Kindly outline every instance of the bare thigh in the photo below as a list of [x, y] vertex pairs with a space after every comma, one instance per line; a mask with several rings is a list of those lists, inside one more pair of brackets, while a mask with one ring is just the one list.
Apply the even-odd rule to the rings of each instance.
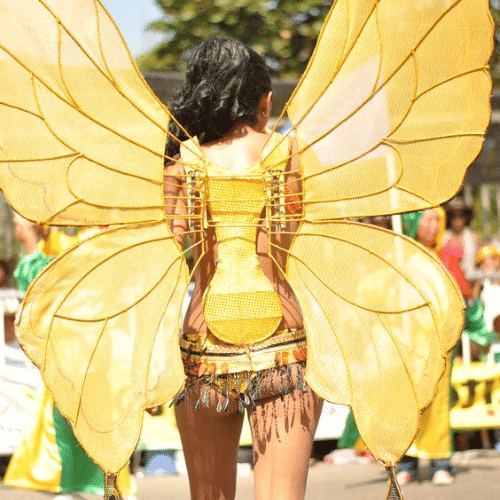
[[304, 500], [309, 465], [314, 435], [324, 402], [308, 387], [306, 391], [295, 389], [282, 397], [278, 395], [268, 395], [257, 402], [255, 408], [249, 410], [249, 418], [253, 436], [254, 458], [254, 464], [255, 500]]
[[192, 500], [234, 500], [236, 488], [236, 474], [238, 447], [244, 416], [239, 410], [237, 404], [231, 400], [227, 412], [217, 412], [217, 404], [219, 397], [224, 398], [211, 388], [209, 394], [210, 404], [208, 409], [203, 403], [198, 411], [193, 408], [205, 387], [205, 383], [200, 383], [187, 393], [186, 397], [176, 405], [176, 418], [181, 437], [189, 479]]
[[[279, 396], [282, 380], [276, 373], [270, 385], [266, 384], [266, 388], [254, 407], [248, 407], [248, 413], [253, 437], [254, 461], [255, 500], [303, 500], [314, 433], [320, 416], [323, 402], [309, 387], [306, 391], [294, 389], [287, 395]], [[176, 418], [182, 441], [191, 490], [191, 500], [234, 500], [236, 488], [236, 471], [239, 442], [244, 416], [239, 410], [237, 403], [231, 400], [227, 411], [217, 412], [217, 403], [222, 396], [211, 387], [209, 391], [209, 408], [202, 404], [197, 412], [194, 408], [202, 392], [208, 390], [202, 381], [189, 391], [184, 399], [176, 405]], [[292, 384], [296, 381], [296, 366], [292, 371]]]

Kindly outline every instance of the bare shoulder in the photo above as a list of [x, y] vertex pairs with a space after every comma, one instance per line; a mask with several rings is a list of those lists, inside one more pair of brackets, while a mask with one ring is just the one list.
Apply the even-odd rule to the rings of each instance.
[[201, 145], [201, 149], [204, 154], [206, 159], [229, 168], [241, 168], [250, 165], [259, 160], [264, 146], [269, 137], [268, 133], [264, 133], [253, 130], [250, 126], [244, 126], [229, 133], [217, 140]]
[[181, 176], [183, 173], [183, 165], [178, 161], [175, 162], [166, 164], [164, 167], [164, 175], [167, 176]]

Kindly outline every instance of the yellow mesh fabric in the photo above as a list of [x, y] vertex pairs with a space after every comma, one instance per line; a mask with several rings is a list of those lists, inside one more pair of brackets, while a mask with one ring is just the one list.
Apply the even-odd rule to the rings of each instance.
[[[266, 201], [266, 187], [263, 173], [263, 164], [259, 162], [244, 170], [232, 171], [203, 159], [203, 153], [196, 154], [197, 142], [191, 140], [182, 147], [182, 160], [186, 163], [185, 170], [194, 169], [205, 172], [204, 179], [208, 208], [216, 233], [218, 260], [215, 273], [203, 296], [203, 310], [205, 319], [210, 330], [218, 339], [231, 344], [249, 345], [267, 338], [273, 334], [281, 321], [282, 313], [281, 302], [271, 283], [263, 273], [256, 252], [257, 230]], [[272, 152], [276, 160], [279, 154], [282, 163], [286, 166], [287, 150], [280, 149]]]
[[[262, 271], [256, 251], [257, 224], [265, 204], [265, 185], [263, 179], [221, 178], [216, 176], [208, 178], [208, 204], [216, 232], [218, 248], [218, 262], [216, 271], [204, 295], [203, 306], [204, 315], [208, 326], [214, 335], [224, 341], [235, 344], [251, 344], [272, 335], [280, 323], [282, 313], [281, 302], [272, 285]], [[206, 173], [210, 176], [212, 170], [209, 163]]]
[[163, 156], [168, 118], [167, 112], [145, 84], [112, 20], [99, 3], [94, 1], [72, 2], [65, 0], [28, 0], [22, 4], [6, 1], [0, 2], [0, 28], [2, 32], [0, 43], [0, 185], [9, 202], [28, 219], [60, 225], [112, 224], [160, 220], [163, 215]]
[[75, 434], [91, 458], [108, 471], [117, 471], [126, 464], [139, 438], [144, 409], [161, 403], [173, 397], [183, 385], [184, 374], [178, 343], [180, 309], [187, 282], [187, 269], [165, 224], [158, 223], [141, 227], [110, 230], [87, 239], [54, 261], [27, 290], [18, 322], [21, 343], [26, 352], [39, 367], [60, 411], [72, 422]]
[[[371, 452], [386, 465], [394, 464], [412, 442], [417, 431], [420, 414], [433, 398], [436, 386], [445, 368], [446, 353], [458, 342], [463, 322], [463, 302], [456, 284], [434, 255], [412, 240], [382, 229], [349, 222], [335, 222], [321, 225], [303, 224], [290, 251], [288, 277], [302, 308], [307, 333], [308, 357], [306, 380], [318, 394], [328, 400], [351, 405], [360, 433]], [[334, 262], [328, 261], [331, 255], [340, 256]]]
[[304, 171], [305, 217], [310, 220], [331, 219], [395, 213], [434, 206], [452, 197], [460, 188], [466, 169], [480, 151], [485, 130], [489, 122], [489, 105], [491, 85], [487, 64], [492, 50], [492, 23], [487, 0], [442, 0], [402, 2], [398, 0], [339, 0], [334, 3], [311, 62], [287, 107], [287, 111], [298, 137]]

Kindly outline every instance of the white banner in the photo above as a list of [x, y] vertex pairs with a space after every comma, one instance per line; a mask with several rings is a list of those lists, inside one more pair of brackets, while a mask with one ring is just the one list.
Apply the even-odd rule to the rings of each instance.
[[322, 412], [315, 435], [315, 440], [323, 440], [338, 439], [343, 433], [347, 417], [350, 410], [349, 406], [334, 404], [325, 401]]

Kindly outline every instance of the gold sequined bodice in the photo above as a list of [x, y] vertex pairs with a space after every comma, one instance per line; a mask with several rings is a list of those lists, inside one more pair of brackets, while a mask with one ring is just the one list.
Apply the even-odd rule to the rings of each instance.
[[215, 272], [203, 296], [203, 311], [208, 326], [213, 334], [221, 340], [234, 344], [251, 344], [262, 340], [272, 335], [279, 325], [282, 315], [281, 302], [271, 283], [262, 271], [256, 251], [257, 230], [261, 214], [265, 204], [265, 183], [264, 176], [258, 176], [258, 164], [251, 168], [253, 175], [235, 175], [220, 167], [207, 163], [206, 170], [206, 195], [212, 222], [215, 227], [218, 249], [218, 259]]

